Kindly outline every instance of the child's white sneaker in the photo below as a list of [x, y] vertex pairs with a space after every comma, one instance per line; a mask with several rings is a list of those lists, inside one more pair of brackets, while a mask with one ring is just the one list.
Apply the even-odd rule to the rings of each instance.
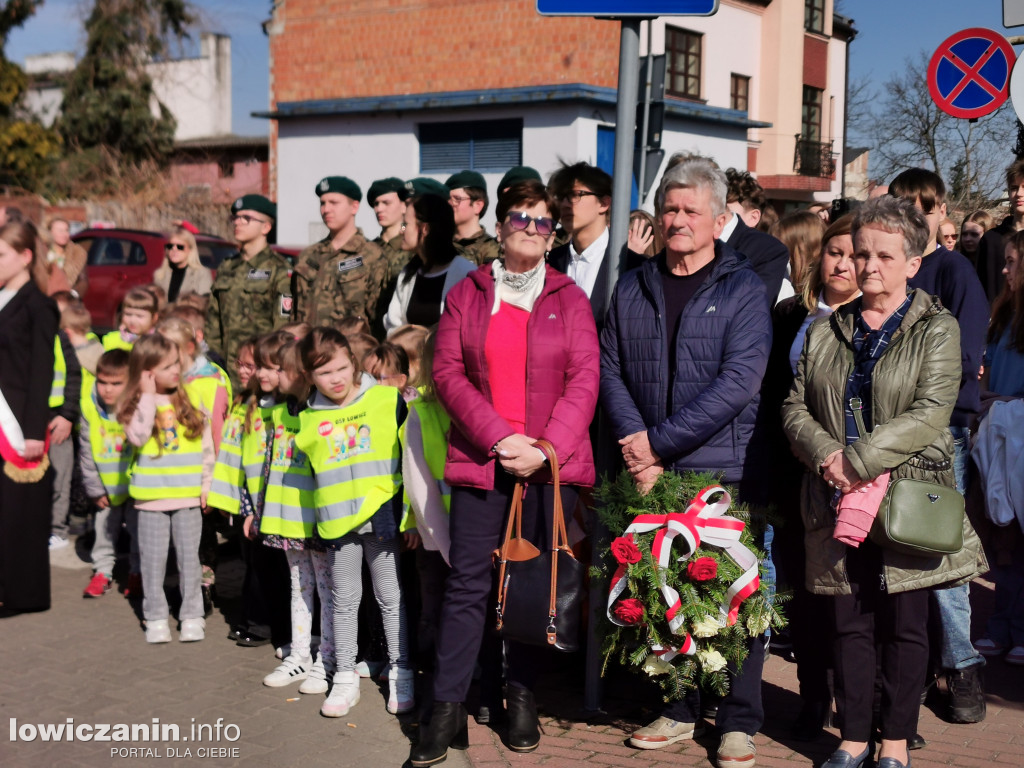
[[168, 620], [146, 620], [145, 638], [148, 643], [166, 643], [171, 641], [171, 633]]
[[270, 673], [263, 678], [263, 685], [270, 687], [282, 687], [291, 683], [305, 680], [312, 665], [312, 659], [290, 655]]
[[357, 675], [361, 678], [377, 678], [381, 673], [386, 673], [387, 667], [387, 663], [383, 661], [367, 661], [363, 660], [358, 662], [354, 668]]
[[201, 618], [193, 618], [189, 619], [185, 619], [181, 621], [179, 641], [183, 642], [193, 642], [202, 641], [205, 637], [205, 619]]
[[320, 712], [324, 717], [344, 717], [358, 702], [360, 697], [359, 686], [359, 677], [353, 670], [343, 672], [336, 672], [333, 677], [333, 684], [329, 695], [322, 706]]
[[415, 672], [411, 669], [401, 667], [396, 664], [390, 667], [388, 679], [389, 695], [387, 706], [387, 711], [392, 714], [398, 714], [411, 711], [415, 707], [414, 692]]
[[326, 669], [322, 657], [318, 655], [316, 660], [310, 668], [308, 674], [299, 687], [299, 692], [303, 694], [319, 694], [326, 693], [329, 687], [328, 680], [331, 675], [330, 671]]

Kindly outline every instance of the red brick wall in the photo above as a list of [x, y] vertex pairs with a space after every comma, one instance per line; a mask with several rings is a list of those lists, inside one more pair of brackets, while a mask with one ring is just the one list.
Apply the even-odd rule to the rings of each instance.
[[535, 0], [290, 0], [278, 6], [276, 19], [284, 31], [271, 35], [272, 107], [281, 102], [499, 88], [578, 82], [615, 88], [617, 80], [619, 24], [590, 18], [550, 18], [537, 15]]

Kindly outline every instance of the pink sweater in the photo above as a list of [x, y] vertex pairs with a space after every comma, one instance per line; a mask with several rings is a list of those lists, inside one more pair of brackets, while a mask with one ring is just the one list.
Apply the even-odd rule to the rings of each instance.
[[[135, 413], [125, 429], [128, 440], [137, 447], [142, 447], [151, 438], [158, 405], [170, 405], [170, 396], [160, 394], [142, 394]], [[201, 489], [204, 497], [209, 492], [212, 482], [213, 470], [216, 459], [209, 416], [204, 412], [204, 424], [202, 438], [202, 466]], [[147, 511], [171, 511], [201, 506], [200, 498], [135, 501], [136, 509]]]

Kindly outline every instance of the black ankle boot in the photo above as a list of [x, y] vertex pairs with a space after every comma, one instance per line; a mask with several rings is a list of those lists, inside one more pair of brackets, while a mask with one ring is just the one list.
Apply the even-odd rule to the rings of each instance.
[[417, 744], [411, 749], [410, 762], [414, 768], [422, 768], [442, 762], [446, 759], [448, 748], [468, 749], [468, 731], [466, 711], [461, 702], [435, 702], [429, 722], [421, 726]]
[[531, 752], [539, 746], [540, 736], [539, 723], [534, 696], [529, 690], [515, 685], [508, 685], [506, 695], [508, 724], [508, 745], [513, 751], [522, 753]]

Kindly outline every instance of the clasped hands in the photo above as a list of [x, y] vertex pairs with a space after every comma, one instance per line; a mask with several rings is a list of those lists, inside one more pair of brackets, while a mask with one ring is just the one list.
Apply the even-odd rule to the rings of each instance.
[[494, 447], [501, 465], [504, 470], [516, 477], [525, 478], [530, 476], [545, 464], [546, 456], [535, 444], [534, 439], [522, 434], [516, 433], [501, 440]]
[[821, 473], [824, 480], [832, 487], [843, 493], [847, 493], [858, 490], [866, 485], [866, 482], [861, 480], [842, 450], [836, 450], [827, 457], [821, 465]]
[[642, 494], [646, 494], [655, 484], [659, 475], [664, 472], [664, 466], [660, 458], [650, 445], [647, 430], [628, 435], [619, 441], [627, 468], [633, 477], [638, 490]]

